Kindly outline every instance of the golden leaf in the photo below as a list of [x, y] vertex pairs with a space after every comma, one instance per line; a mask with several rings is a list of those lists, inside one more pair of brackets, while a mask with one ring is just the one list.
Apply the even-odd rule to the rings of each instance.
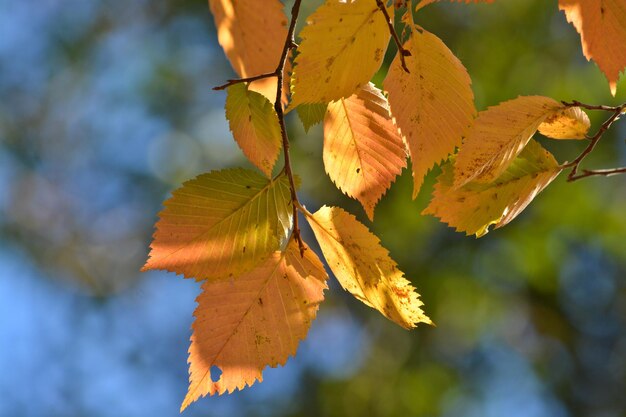
[[344, 289], [367, 305], [378, 310], [386, 317], [407, 329], [413, 328], [420, 322], [431, 324], [431, 320], [425, 315], [421, 308], [423, 304], [414, 288], [399, 269], [397, 265], [390, 257], [386, 249], [382, 247], [379, 240], [362, 224], [353, 216], [340, 208], [324, 206], [313, 215], [308, 215], [308, 219], [329, 266]]
[[[180, 411], [201, 396], [228, 393], [262, 380], [262, 372], [265, 367], [284, 365], [290, 355], [295, 355], [299, 342], [304, 339], [323, 299], [327, 276], [319, 259], [310, 249], [305, 251], [304, 258], [300, 256], [298, 245], [292, 239], [284, 253], [276, 252], [258, 267], [230, 281], [204, 282], [202, 292], [197, 299], [198, 306], [194, 314], [193, 332], [189, 352], [190, 385]], [[217, 367], [223, 372], [218, 380], [211, 380], [211, 367]]]
[[501, 175], [523, 149], [542, 123], [551, 116], [566, 108], [551, 98], [539, 96], [522, 96], [515, 99], [501, 103], [484, 111], [480, 112], [467, 137], [464, 141], [456, 158], [454, 187], [459, 187], [473, 180], [481, 182], [491, 182]]
[[626, 0], [559, 0], [559, 9], [565, 12], [567, 20], [572, 23], [580, 35], [584, 56], [589, 60], [593, 59], [609, 81], [611, 93], [615, 96], [620, 73], [626, 68]]
[[164, 203], [165, 207], [156, 226], [149, 258], [142, 270], [166, 270], [199, 280], [232, 277], [251, 269], [269, 256], [286, 242], [292, 223], [292, 215], [289, 182], [285, 174], [271, 181], [254, 171], [239, 169], [229, 169], [208, 173], [186, 182]]
[[253, 91], [249, 91], [244, 82], [230, 86], [227, 90], [227, 96], [225, 109], [230, 128], [237, 143], [248, 159], [264, 173], [267, 177], [271, 177], [272, 171], [281, 149], [281, 132], [278, 117], [272, 104], [265, 96]]
[[420, 33], [416, 29], [404, 47], [411, 52], [411, 56], [404, 58], [411, 73], [406, 73], [402, 68], [399, 55], [392, 63], [384, 83], [384, 88], [388, 93], [391, 110], [396, 122], [407, 142], [411, 158], [414, 182], [413, 199], [417, 196], [423, 182], [423, 178], [432, 167], [448, 157], [461, 143], [463, 136], [468, 130], [476, 114], [470, 77], [462, 64], [438, 37], [424, 30]]
[[554, 139], [585, 139], [586, 135], [590, 128], [590, 121], [588, 116], [580, 107], [571, 107], [560, 111], [546, 118], [544, 122], [539, 125], [538, 132], [545, 136]]
[[298, 51], [292, 76], [292, 100], [291, 107], [306, 103], [326, 103], [351, 95], [370, 80], [382, 63], [390, 38], [388, 26], [383, 15], [374, 0], [356, 0], [345, 2], [337, 0], [326, 0], [307, 20], [308, 25], [303, 29], [300, 35], [302, 39]]
[[457, 230], [480, 237], [487, 233], [489, 228], [493, 223], [497, 229], [507, 224], [523, 211], [536, 196], [540, 192], [556, 178], [561, 171], [557, 162], [551, 154], [532, 139], [522, 152], [494, 182], [486, 183], [471, 182], [457, 189], [453, 188], [454, 172], [451, 162], [445, 165], [442, 174], [438, 177], [430, 204], [422, 213], [434, 215]]
[[335, 184], [345, 193], [361, 202], [369, 218], [373, 219], [375, 206], [394, 180], [406, 165], [406, 152], [404, 143], [391, 117], [387, 100], [373, 84], [368, 83], [354, 95], [329, 104], [324, 121], [324, 146], [323, 157], [326, 171]]

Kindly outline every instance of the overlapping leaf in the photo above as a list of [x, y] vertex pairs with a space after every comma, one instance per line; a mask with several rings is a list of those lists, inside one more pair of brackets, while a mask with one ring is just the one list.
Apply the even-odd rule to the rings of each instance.
[[315, 103], [311, 104], [302, 104], [297, 107], [297, 113], [303, 125], [305, 132], [308, 132], [311, 127], [323, 121], [326, 111], [327, 107], [326, 103]]
[[350, 97], [329, 104], [324, 121], [324, 145], [323, 158], [326, 171], [335, 184], [346, 194], [360, 201], [370, 219], [373, 219], [375, 206], [397, 176], [406, 165], [406, 152], [404, 143], [392, 119], [386, 98], [373, 84], [368, 83], [355, 94]]
[[325, 206], [308, 218], [315, 235], [329, 266], [342, 286], [365, 304], [380, 311], [385, 317], [408, 329], [415, 327], [418, 322], [432, 323], [421, 309], [422, 303], [413, 286], [407, 281], [395, 262], [390, 258], [387, 250], [382, 247], [377, 237], [351, 215], [340, 208]]
[[447, 158], [461, 143], [463, 136], [470, 127], [476, 112], [474, 104], [470, 77], [462, 64], [438, 37], [424, 30], [420, 32], [415, 30], [404, 47], [411, 52], [411, 56], [405, 58], [410, 74], [403, 70], [399, 56], [394, 59], [384, 83], [384, 88], [388, 93], [391, 110], [408, 144], [412, 165], [414, 182], [413, 199], [417, 196], [425, 175], [436, 164]]
[[[320, 261], [311, 250], [306, 250], [302, 258], [297, 245], [292, 239], [284, 253], [276, 252], [262, 264], [232, 281], [205, 282], [199, 295], [189, 352], [190, 386], [181, 410], [200, 397], [206, 395], [229, 393], [262, 380], [262, 371], [267, 366], [284, 365], [290, 355], [294, 355], [300, 341], [305, 338], [309, 328], [324, 297], [327, 276]], [[211, 367], [218, 367], [222, 372], [218, 380], [211, 380]]]
[[508, 166], [524, 148], [541, 124], [549, 118], [557, 114], [561, 117], [569, 117], [575, 114], [564, 112], [565, 106], [548, 97], [536, 96], [522, 96], [490, 108], [480, 113], [457, 155], [455, 167], [455, 187], [459, 187], [471, 181], [490, 182], [494, 180], [504, 172]]
[[572, 23], [581, 36], [583, 54], [589, 60], [593, 59], [607, 78], [609, 82], [611, 93], [615, 96], [620, 73], [626, 69], [626, 0], [559, 0], [559, 9], [565, 12], [567, 20]]
[[281, 144], [281, 135], [279, 121], [272, 103], [263, 95], [253, 91], [249, 91], [244, 82], [230, 86], [227, 90], [226, 109], [226, 115], [235, 140], [249, 160], [261, 170], [267, 177], [271, 177], [273, 168], [280, 152]]
[[[284, 6], [280, 0], [209, 0], [210, 8], [214, 18], [218, 34], [218, 41], [224, 50], [236, 73], [242, 78], [249, 77], [271, 72], [275, 70], [279, 61], [287, 34], [287, 18], [283, 10]], [[276, 78], [268, 78], [252, 82], [250, 89], [261, 93], [273, 102], [276, 97]]]
[[553, 156], [532, 139], [522, 152], [494, 182], [486, 183], [471, 182], [460, 188], [453, 188], [454, 171], [451, 163], [445, 165], [436, 185], [431, 203], [422, 213], [434, 215], [457, 230], [480, 237], [487, 233], [490, 225], [495, 224], [496, 228], [506, 225], [525, 209], [534, 198], [540, 192], [556, 178], [561, 170]]
[[388, 28], [384, 17], [373, 0], [355, 0], [344, 2], [337, 0], [326, 0], [307, 20], [308, 24], [301, 32], [302, 41], [299, 47], [292, 78], [292, 107], [305, 103], [325, 103], [352, 95], [356, 90], [368, 82], [381, 65], [390, 37]]
[[284, 175], [270, 181], [254, 171], [239, 169], [228, 169], [205, 174], [184, 183], [182, 187], [174, 191], [172, 197], [164, 203], [165, 209], [160, 213], [153, 239], [149, 258], [143, 270], [159, 269], [182, 274], [186, 277], [199, 280], [232, 277], [249, 270], [264, 260], [286, 242], [292, 220], [292, 214], [288, 179]]
[[571, 107], [560, 111], [548, 117], [538, 126], [538, 132], [545, 136], [554, 139], [585, 139], [590, 127], [590, 121], [588, 116], [580, 107]]

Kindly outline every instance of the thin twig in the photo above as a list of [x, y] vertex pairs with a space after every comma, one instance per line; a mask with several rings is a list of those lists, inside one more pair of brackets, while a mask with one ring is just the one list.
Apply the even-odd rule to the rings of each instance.
[[573, 181], [584, 178], [594, 176], [603, 176], [607, 177], [615, 175], [620, 174], [626, 173], [626, 167], [622, 167], [620, 168], [606, 169], [594, 170], [590, 170], [584, 169], [581, 174], [579, 174], [571, 178], [572, 179], [568, 178], [568, 181]]
[[625, 172], [624, 168], [620, 168], [600, 170], [582, 170], [583, 174], [578, 174], [581, 162], [590, 154], [606, 132], [619, 117], [626, 108], [626, 103], [619, 106], [587, 105], [573, 100], [571, 103], [563, 102], [564, 105], [570, 107], [581, 107], [590, 110], [599, 110], [612, 112], [611, 116], [603, 123], [594, 136], [588, 138], [590, 141], [588, 145], [577, 158], [570, 162], [562, 165], [562, 169], [573, 168], [566, 179], [570, 182], [591, 176], [608, 176]]
[[376, 0], [377, 5], [384, 15], [391, 35], [395, 42], [397, 47], [401, 62], [402, 68], [408, 73], [410, 73], [405, 61], [405, 57], [411, 56], [411, 52], [404, 48], [401, 41], [396, 32], [394, 26], [393, 21], [387, 10], [383, 1], [381, 0]]
[[255, 81], [266, 78], [277, 77], [277, 72], [273, 70], [273, 72], [261, 74], [256, 76], [244, 78], [236, 79], [230, 79], [224, 84], [219, 86], [213, 87], [213, 90], [223, 90], [233, 85], [240, 83], [246, 83]]
[[584, 108], [588, 110], [598, 110], [602, 111], [615, 112], [619, 110], [622, 111], [626, 108], [626, 103], [619, 106], [592, 105], [582, 103], [576, 100], [574, 100], [571, 102], [562, 101], [562, 104], [568, 107], [579, 107]]
[[287, 132], [282, 102], [283, 88], [284, 72], [289, 53], [293, 49], [297, 47], [295, 40], [294, 34], [302, 0], [295, 0], [291, 13], [291, 20], [287, 36], [276, 72], [277, 78], [277, 93], [274, 107], [278, 117], [280, 125], [284, 157], [284, 170], [290, 182], [291, 201], [293, 212], [293, 237], [297, 240], [299, 247], [301, 256], [304, 256], [305, 247], [301, 237], [298, 222], [298, 208], [300, 205], [297, 195], [295, 182], [291, 165], [289, 150], [289, 140]]

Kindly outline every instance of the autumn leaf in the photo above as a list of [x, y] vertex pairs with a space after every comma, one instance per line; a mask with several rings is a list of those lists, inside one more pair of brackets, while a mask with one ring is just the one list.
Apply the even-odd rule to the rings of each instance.
[[390, 37], [387, 24], [375, 1], [371, 0], [357, 0], [346, 2], [335, 0], [326, 0], [307, 20], [308, 25], [303, 29], [300, 35], [302, 39], [298, 51], [292, 76], [292, 102], [289, 107], [294, 107], [304, 103], [326, 103], [351, 95], [370, 80], [382, 63]]
[[324, 206], [314, 214], [307, 214], [307, 217], [329, 266], [343, 288], [367, 305], [378, 310], [386, 317], [407, 329], [413, 328], [420, 322], [431, 324], [431, 320], [425, 315], [421, 308], [423, 304], [414, 288], [399, 269], [397, 265], [389, 256], [387, 250], [382, 247], [379, 240], [362, 224], [353, 216], [340, 208]]
[[264, 260], [286, 242], [292, 222], [292, 212], [288, 177], [284, 175], [270, 181], [256, 172], [242, 169], [228, 169], [209, 173], [186, 182], [164, 203], [165, 207], [156, 226], [149, 258], [142, 270], [166, 270], [199, 280], [232, 277], [249, 270]]
[[538, 126], [538, 132], [545, 136], [554, 139], [585, 139], [590, 127], [590, 121], [588, 116], [580, 107], [571, 107], [560, 111], [548, 117]]
[[309, 129], [313, 126], [323, 121], [326, 111], [327, 107], [327, 103], [313, 103], [311, 104], [301, 104], [296, 108], [298, 116], [302, 123], [305, 131], [308, 133]]
[[361, 202], [369, 218], [373, 219], [375, 206], [385, 192], [406, 165], [406, 152], [404, 143], [392, 119], [386, 97], [373, 84], [368, 83], [355, 94], [348, 98], [341, 99], [329, 104], [324, 123], [324, 143], [323, 158], [326, 171], [338, 188], [351, 197], [355, 198]]
[[626, 69], [626, 0], [559, 0], [559, 9], [565, 13], [567, 19], [576, 29], [581, 37], [583, 53], [587, 60], [593, 59], [609, 81], [611, 94], [615, 96], [620, 73]]
[[[515, 99], [501, 103], [480, 113], [456, 157], [454, 186], [459, 187], [473, 180], [481, 182], [491, 182], [501, 175], [526, 145], [542, 123], [558, 113], [562, 117], [566, 117], [571, 114], [562, 111], [566, 107], [551, 98], [539, 96], [522, 96]], [[546, 132], [550, 129], [546, 126]]]
[[424, 30], [415, 30], [404, 46], [412, 55], [405, 58], [410, 74], [403, 70], [399, 55], [392, 63], [384, 83], [384, 89], [388, 92], [391, 111], [402, 133], [407, 141], [411, 158], [414, 183], [413, 198], [417, 196], [423, 182], [423, 178], [432, 167], [448, 157], [461, 143], [463, 135], [468, 131], [476, 113], [470, 77], [462, 64], [438, 37]]
[[[218, 40], [237, 74], [243, 78], [273, 72], [276, 68], [282, 54], [283, 44], [287, 34], [287, 18], [283, 10], [284, 6], [280, 0], [209, 0], [210, 9], [213, 15], [218, 34]], [[250, 90], [259, 92], [273, 102], [276, 97], [277, 78], [272, 77], [253, 82], [250, 86]], [[288, 76], [285, 85], [289, 86]]]
[[[304, 339], [323, 299], [327, 276], [319, 259], [309, 248], [304, 253], [304, 257], [300, 256], [298, 245], [292, 239], [284, 252], [276, 252], [255, 269], [236, 277], [233, 281], [204, 282], [202, 292], [197, 299], [189, 356], [190, 386], [182, 404], [181, 411], [201, 396], [228, 393], [245, 388], [261, 380], [264, 367], [284, 365], [290, 355], [295, 355], [299, 342]], [[211, 379], [211, 370], [215, 366], [223, 372], [218, 380]]]
[[442, 174], [438, 177], [430, 204], [422, 213], [435, 216], [456, 229], [470, 235], [474, 234], [478, 237], [485, 235], [493, 223], [497, 229], [507, 224], [523, 211], [536, 196], [540, 192], [556, 178], [561, 170], [555, 158], [537, 142], [532, 139], [520, 154], [494, 182], [488, 183], [471, 182], [459, 188], [453, 188], [454, 170], [451, 163], [444, 165]]
[[271, 102], [262, 94], [252, 91], [243, 83], [230, 86], [227, 90], [226, 109], [226, 116], [235, 140], [248, 159], [264, 173], [267, 177], [271, 177], [272, 171], [281, 149], [281, 133], [277, 114]]

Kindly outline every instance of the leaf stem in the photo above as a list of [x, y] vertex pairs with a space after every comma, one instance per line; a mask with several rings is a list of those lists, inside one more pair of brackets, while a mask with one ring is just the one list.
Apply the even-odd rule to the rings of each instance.
[[393, 21], [387, 10], [385, 5], [382, 0], [376, 0], [377, 5], [382, 12], [384, 16], [388, 26], [391, 35], [398, 49], [398, 53], [400, 56], [402, 67], [407, 73], [410, 73], [405, 61], [405, 57], [411, 56], [410, 51], [404, 48], [401, 41], [396, 32], [394, 26]]
[[609, 176], [622, 173], [626, 173], [626, 167], [622, 168], [595, 170], [584, 170], [579, 174], [580, 165], [585, 158], [592, 152], [605, 133], [609, 130], [614, 122], [618, 120], [620, 116], [626, 109], [626, 103], [618, 106], [589, 105], [575, 100], [571, 102], [561, 102], [568, 107], [579, 107], [591, 110], [597, 110], [611, 112], [611, 116], [601, 125], [596, 134], [588, 138], [590, 141], [587, 147], [582, 151], [580, 155], [571, 162], [561, 165], [562, 169], [572, 168], [567, 178], [568, 183], [584, 178], [592, 176]]

